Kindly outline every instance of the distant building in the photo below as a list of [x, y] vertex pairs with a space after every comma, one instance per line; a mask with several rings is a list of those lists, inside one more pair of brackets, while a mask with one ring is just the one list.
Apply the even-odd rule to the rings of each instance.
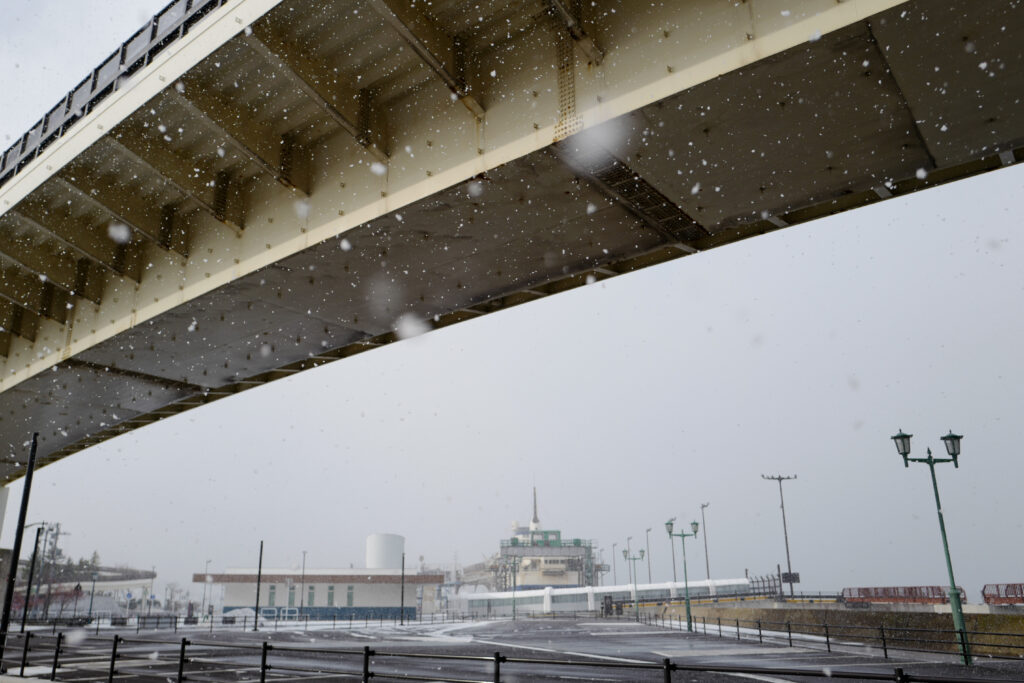
[[[392, 534], [375, 534], [367, 538], [366, 568], [334, 569], [306, 569], [305, 573], [291, 569], [267, 569], [263, 571], [258, 602], [260, 615], [265, 618], [328, 620], [332, 619], [399, 618], [404, 603], [405, 618], [414, 619], [418, 614], [435, 612], [440, 585], [445, 581], [442, 573], [404, 573], [404, 602], [402, 593], [403, 574], [401, 566], [405, 538]], [[257, 569], [253, 568], [227, 570], [218, 574], [193, 574], [193, 582], [223, 585], [224, 592], [222, 612], [226, 614], [236, 610], [253, 610], [256, 606]]]
[[501, 540], [499, 556], [494, 566], [496, 575], [495, 585], [501, 590], [519, 589], [524, 590], [552, 587], [562, 588], [592, 586], [597, 585], [599, 572], [607, 570], [595, 561], [593, 542], [579, 538], [563, 539], [561, 530], [542, 529], [538, 515], [536, 487], [533, 492], [533, 516], [528, 526], [513, 525], [513, 534], [510, 538]]
[[[685, 593], [686, 585], [683, 581], [645, 584], [572, 588], [547, 588], [485, 593], [466, 594], [458, 599], [457, 608], [475, 617], [509, 616], [514, 612], [521, 614], [549, 614], [606, 611], [610, 606], [617, 605], [620, 610], [624, 603], [634, 603], [638, 597], [641, 604], [659, 604], [678, 599]], [[750, 589], [750, 581], [746, 578], [693, 581], [689, 583], [689, 594], [692, 599], [720, 598], [748, 593]]]

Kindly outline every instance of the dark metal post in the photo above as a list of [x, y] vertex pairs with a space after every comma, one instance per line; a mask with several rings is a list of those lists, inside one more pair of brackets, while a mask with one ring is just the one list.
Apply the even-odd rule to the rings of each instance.
[[256, 590], [255, 607], [254, 611], [256, 616], [253, 631], [257, 633], [258, 629], [259, 601], [261, 584], [262, 570], [263, 542], [261, 539], [260, 544], [258, 567], [257, 584]]
[[260, 683], [265, 683], [266, 679], [266, 674], [268, 667], [267, 661], [268, 657], [268, 653], [271, 647], [267, 641], [262, 642], [261, 654], [260, 677]]
[[789, 646], [792, 647], [792, 636], [791, 623], [787, 621], [786, 624], [788, 639]]
[[669, 658], [663, 658], [663, 683], [672, 683], [672, 678], [671, 674], [673, 669], [672, 664]]
[[739, 621], [740, 620], [736, 619], [736, 634], [737, 640], [740, 640], [740, 628]]
[[493, 679], [494, 683], [501, 683], [500, 668], [501, 663], [503, 659], [499, 652], [496, 651], [493, 656]]
[[55, 680], [59, 662], [59, 658], [64, 637], [64, 633], [62, 632], [57, 634], [57, 638], [55, 648], [50, 679], [51, 681]]
[[25, 632], [26, 621], [29, 602], [31, 595], [31, 591], [35, 566], [38, 553], [40, 537], [43, 527], [39, 526], [36, 531], [34, 547], [33, 553], [31, 558], [28, 579], [26, 586], [25, 602], [23, 608], [20, 629], [21, 634]]
[[179, 654], [177, 683], [181, 683], [185, 680], [184, 673], [184, 666], [186, 662], [186, 649], [189, 642], [186, 638], [182, 638]]
[[887, 643], [884, 629], [884, 625], [880, 625], [879, 627], [884, 657], [887, 659], [888, 657]]
[[831, 654], [831, 647], [829, 631], [828, 624], [826, 623], [822, 626], [824, 626], [824, 631], [826, 639], [827, 651]]
[[401, 576], [400, 599], [401, 625], [404, 625], [404, 593], [405, 571], [405, 552], [402, 553], [401, 568]]
[[269, 643], [265, 640], [262, 644], [261, 653], [260, 678], [260, 683], [265, 683], [266, 679], [268, 653], [270, 649]]
[[24, 678], [24, 673], [26, 666], [32, 633], [33, 632], [24, 633], [23, 649], [21, 661], [21, 667], [20, 676]]
[[7, 581], [2, 614], [0, 618], [0, 661], [2, 659], [10, 624], [10, 615], [17, 572], [30, 494], [38, 441], [38, 432], [32, 434], [30, 453], [25, 478], [21, 504], [11, 555], [11, 564]]
[[369, 646], [364, 646], [363, 651], [362, 683], [369, 683], [371, 677], [370, 666], [370, 658], [373, 653]]
[[97, 572], [92, 572], [92, 584], [90, 596], [90, 601], [89, 605], [88, 618], [91, 619], [94, 600], [95, 586], [98, 576]]
[[113, 643], [108, 677], [108, 683], [113, 683], [114, 676], [116, 672], [115, 666], [117, 657], [117, 649], [120, 638], [119, 636], [115, 635], [113, 639]]
[[758, 619], [757, 622], [758, 633], [759, 643], [763, 643], [762, 625], [760, 619]]

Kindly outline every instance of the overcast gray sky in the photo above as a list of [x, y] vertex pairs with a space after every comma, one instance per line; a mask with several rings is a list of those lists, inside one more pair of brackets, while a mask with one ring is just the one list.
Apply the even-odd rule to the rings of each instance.
[[[361, 566], [369, 532], [403, 533], [409, 555], [432, 564], [470, 563], [494, 552], [514, 520], [529, 521], [531, 485], [539, 488], [541, 521], [569, 536], [596, 539], [610, 562], [611, 543], [640, 542], [650, 526], [655, 580], [671, 578], [671, 562], [663, 524], [668, 517], [699, 518], [699, 504], [706, 501], [712, 574], [718, 578], [768, 573], [785, 560], [777, 486], [760, 478], [761, 473], [799, 474], [785, 486], [792, 556], [807, 590], [833, 590], [845, 586], [942, 584], [945, 571], [927, 467], [904, 468], [889, 438], [899, 427], [913, 434], [916, 456], [951, 429], [965, 435], [960, 469], [938, 468], [956, 576], [976, 603], [982, 583], [1024, 581], [1022, 534], [1024, 463], [1016, 454], [1021, 440], [1024, 252], [1019, 225], [1024, 169], [1010, 168], [700, 254], [411, 339], [270, 385], [125, 435], [38, 471], [28, 520], [60, 521], [70, 533], [63, 546], [74, 558], [98, 551], [104, 561], [156, 568], [162, 580], [185, 583], [211, 559], [211, 569], [255, 565], [259, 539], [266, 540], [266, 566], [297, 566], [307, 549], [310, 567]], [[4, 0], [0, 28], [0, 144], [9, 144], [163, 4], [164, 0], [125, 3]], [[1, 544], [10, 547], [22, 487], [14, 484]], [[690, 576], [704, 578], [703, 546], [688, 542]]]

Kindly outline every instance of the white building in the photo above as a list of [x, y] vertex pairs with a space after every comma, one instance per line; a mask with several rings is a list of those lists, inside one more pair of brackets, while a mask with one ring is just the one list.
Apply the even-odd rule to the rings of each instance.
[[512, 537], [501, 540], [499, 554], [494, 566], [496, 571], [495, 584], [502, 589], [538, 589], [546, 587], [574, 587], [595, 585], [598, 581], [599, 572], [607, 570], [595, 561], [594, 547], [590, 540], [578, 538], [564, 539], [560, 530], [542, 528], [537, 509], [537, 494], [535, 486], [533, 492], [533, 516], [528, 527], [513, 523]]
[[439, 587], [444, 581], [444, 574], [404, 573], [401, 567], [404, 544], [404, 537], [390, 534], [375, 534], [367, 538], [367, 567], [343, 569], [307, 569], [303, 572], [292, 569], [263, 569], [258, 600], [256, 594], [257, 572], [255, 568], [231, 569], [219, 574], [194, 574], [193, 582], [223, 585], [223, 610], [225, 614], [238, 609], [254, 610], [258, 603], [260, 615], [266, 618], [309, 618], [315, 620], [381, 618], [399, 618], [404, 607], [405, 618], [414, 619], [418, 613], [433, 613], [436, 609]]
[[[600, 612], [607, 598], [613, 603], [635, 602], [638, 596], [640, 603], [661, 603], [682, 598], [686, 585], [682, 582], [668, 582], [636, 585], [596, 586], [565, 588], [548, 587], [540, 589], [468, 594], [460, 599], [458, 609], [476, 617], [504, 616], [512, 614], [514, 602], [516, 612], [522, 614], [530, 613], [547, 614], [575, 612]], [[695, 581], [689, 583], [689, 594], [692, 599], [723, 598], [749, 592], [751, 583], [746, 578]]]

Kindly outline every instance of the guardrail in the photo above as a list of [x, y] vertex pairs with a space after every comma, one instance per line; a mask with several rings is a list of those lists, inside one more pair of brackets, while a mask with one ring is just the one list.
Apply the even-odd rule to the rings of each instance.
[[228, 0], [173, 0], [98, 66], [10, 147], [0, 155], [0, 188], [51, 143], [66, 133], [71, 127], [111, 93], [119, 89], [122, 82], [147, 64], [165, 48], [183, 36], [200, 20]]
[[[928, 629], [880, 625], [876, 626], [845, 625], [825, 622], [752, 620], [694, 617], [694, 631], [712, 637], [778, 642], [805, 647], [820, 647], [830, 653], [836, 644], [865, 646], [875, 648], [883, 658], [889, 658], [890, 650], [954, 655], [960, 651], [960, 642], [965, 639], [973, 655], [997, 659], [1024, 659], [1024, 633], [944, 629]], [[369, 614], [363, 616], [315, 621], [304, 615], [289, 619], [261, 616], [257, 624], [251, 615], [208, 617], [183, 617], [171, 615], [145, 615], [96, 619], [81, 624], [60, 620], [48, 622], [50, 636], [76, 625], [95, 637], [103, 630], [111, 629], [122, 632], [165, 631], [193, 634], [226, 631], [339, 630], [419, 624], [438, 624], [458, 622], [506, 620], [511, 618], [461, 613], [418, 614], [415, 619]], [[634, 621], [632, 614], [608, 615], [587, 611], [546, 614], [525, 613], [519, 615], [519, 619], [613, 619], [623, 621]], [[685, 630], [685, 619], [647, 613], [641, 615], [643, 623], [673, 630]], [[34, 634], [45, 632], [38, 628]]]
[[[440, 681], [451, 683], [500, 683], [505, 675], [517, 679], [542, 673], [542, 668], [572, 669], [583, 676], [603, 670], [602, 678], [607, 680], [614, 669], [622, 673], [620, 680], [660, 680], [671, 683], [675, 672], [737, 673], [735, 674], [835, 678], [910, 683], [966, 683], [970, 682], [1009, 683], [1012, 679], [925, 675], [909, 673], [896, 666], [891, 672], [824, 669], [821, 665], [802, 668], [775, 668], [681, 664], [668, 658], [649, 662], [624, 662], [508, 656], [496, 651], [488, 655], [465, 655], [374, 650], [370, 645], [357, 649], [314, 648], [262, 643], [235, 643], [181, 639], [136, 638], [114, 635], [107, 638], [68, 638], [64, 632], [53, 634], [12, 634], [1, 663], [5, 672], [24, 676], [27, 670], [38, 676], [45, 670], [50, 680], [62, 680], [62, 672], [75, 681], [112, 681], [119, 675], [147, 676], [176, 683], [204, 678], [222, 669], [236, 676], [247, 673], [265, 683], [269, 672], [280, 672], [292, 677], [347, 678], [368, 682], [372, 679]], [[429, 665], [429, 676], [425, 674], [417, 664]], [[257, 654], [259, 664], [244, 664], [254, 659]]]
[[[937, 654], [956, 654], [960, 652], [961, 641], [966, 640], [973, 656], [1017, 660], [1024, 658], [1024, 633], [1020, 633], [945, 629], [928, 629], [888, 626], [866, 626], [805, 622], [728, 619], [717, 618], [710, 622], [705, 616], [693, 619], [695, 632], [714, 637], [756, 640], [760, 643], [784, 640], [792, 648], [796, 635], [799, 647], [812, 647], [818, 645], [831, 653], [833, 645], [856, 645], [876, 648], [887, 660], [891, 650]], [[656, 615], [648, 623], [681, 629], [685, 628], [685, 621]]]

